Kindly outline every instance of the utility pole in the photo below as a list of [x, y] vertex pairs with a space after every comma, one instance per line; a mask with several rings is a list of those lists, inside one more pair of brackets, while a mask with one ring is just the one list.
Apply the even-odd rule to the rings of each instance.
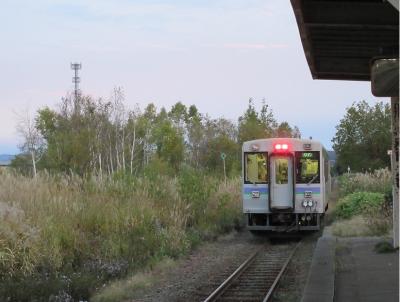
[[392, 173], [393, 183], [392, 193], [393, 199], [393, 246], [397, 249], [399, 246], [399, 96], [395, 97], [391, 97], [392, 134], [392, 139], [391, 162]]
[[221, 155], [220, 155], [223, 162], [224, 179], [225, 184], [225, 186], [227, 181], [226, 174], [226, 168], [225, 161], [226, 155], [225, 153], [221, 153]]
[[80, 70], [82, 66], [81, 63], [71, 63], [71, 69], [74, 70], [74, 78], [73, 76], [72, 81], [74, 84], [74, 109], [75, 113], [79, 112], [79, 100], [80, 92], [79, 88], [80, 78], [78, 75], [78, 70]]

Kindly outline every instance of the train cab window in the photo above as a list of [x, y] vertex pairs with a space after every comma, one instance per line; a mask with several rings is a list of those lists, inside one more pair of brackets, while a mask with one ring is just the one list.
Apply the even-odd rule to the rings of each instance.
[[276, 159], [275, 162], [275, 180], [276, 184], [287, 184], [288, 182], [288, 159], [284, 158], [280, 159]]
[[246, 153], [244, 158], [245, 162], [245, 183], [261, 183], [259, 184], [267, 183], [267, 153]]
[[319, 151], [313, 151], [311, 152], [296, 152], [296, 183], [320, 183], [320, 166]]
[[325, 159], [324, 164], [324, 173], [325, 183], [327, 183], [329, 179], [329, 161]]

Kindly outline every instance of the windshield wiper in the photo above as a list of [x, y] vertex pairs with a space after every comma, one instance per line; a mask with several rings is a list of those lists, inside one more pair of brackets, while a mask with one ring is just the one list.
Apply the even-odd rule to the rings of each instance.
[[318, 177], [318, 174], [314, 174], [316, 175], [306, 184], [309, 185]]

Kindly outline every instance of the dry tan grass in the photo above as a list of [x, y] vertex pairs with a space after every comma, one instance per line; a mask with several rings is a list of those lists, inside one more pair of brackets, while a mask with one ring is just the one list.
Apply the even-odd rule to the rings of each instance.
[[371, 224], [370, 220], [361, 215], [358, 215], [346, 220], [341, 220], [335, 221], [332, 225], [332, 232], [335, 236], [346, 237], [352, 237], [375, 236], [389, 236], [391, 223], [387, 218], [383, 217], [375, 222]]
[[[193, 243], [198, 241], [202, 234], [216, 233], [228, 231], [237, 225], [241, 216], [239, 179], [230, 180], [227, 184], [220, 184], [215, 187], [200, 206], [190, 199], [190, 195], [185, 199], [181, 198], [178, 179], [171, 177], [160, 177], [157, 183], [144, 179], [97, 179], [85, 180], [77, 176], [52, 176], [41, 172], [36, 179], [26, 177], [7, 171], [0, 171], [0, 276], [6, 279], [6, 275], [31, 274], [38, 268], [56, 272], [71, 268], [78, 262], [82, 266], [96, 264], [94, 271], [112, 267], [113, 276], [126, 269], [126, 265], [120, 267], [120, 263], [128, 263], [129, 268], [134, 270], [142, 267], [152, 261], [166, 257], [176, 257], [190, 249]], [[215, 182], [215, 179], [205, 179], [206, 182]]]
[[392, 180], [392, 175], [388, 168], [376, 170], [371, 173], [366, 173], [344, 174], [339, 177], [340, 189], [340, 195], [344, 196], [351, 193], [360, 191], [373, 192], [379, 192], [384, 193], [391, 192]]
[[359, 215], [351, 218], [352, 219], [335, 221], [332, 225], [332, 232], [335, 236], [346, 237], [370, 236], [374, 235], [373, 233], [368, 226], [366, 220], [360, 215]]
[[132, 301], [141, 289], [152, 286], [155, 283], [169, 270], [177, 264], [173, 259], [169, 258], [165, 258], [157, 263], [151, 270], [143, 271], [136, 273], [129, 277], [122, 280], [113, 281], [96, 294], [90, 301], [97, 302], [103, 302], [126, 301]]

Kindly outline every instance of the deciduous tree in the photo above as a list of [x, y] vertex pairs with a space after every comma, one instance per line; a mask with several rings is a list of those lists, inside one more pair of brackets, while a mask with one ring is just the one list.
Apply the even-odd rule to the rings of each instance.
[[348, 166], [354, 171], [359, 171], [372, 170], [390, 166], [390, 159], [387, 153], [391, 146], [390, 121], [391, 117], [389, 104], [380, 102], [370, 106], [365, 100], [357, 103], [353, 103], [352, 107], [347, 108], [345, 116], [336, 127], [336, 134], [332, 140], [334, 149], [337, 155], [337, 167], [340, 173], [346, 171]]
[[30, 114], [29, 110], [25, 110], [25, 111], [19, 114], [18, 115], [17, 127], [16, 128], [17, 132], [23, 140], [20, 146], [21, 150], [26, 153], [30, 154], [32, 165], [33, 176], [36, 177], [37, 173], [36, 163], [39, 159], [38, 157], [43, 147], [43, 139], [39, 131], [36, 127], [34, 119]]

